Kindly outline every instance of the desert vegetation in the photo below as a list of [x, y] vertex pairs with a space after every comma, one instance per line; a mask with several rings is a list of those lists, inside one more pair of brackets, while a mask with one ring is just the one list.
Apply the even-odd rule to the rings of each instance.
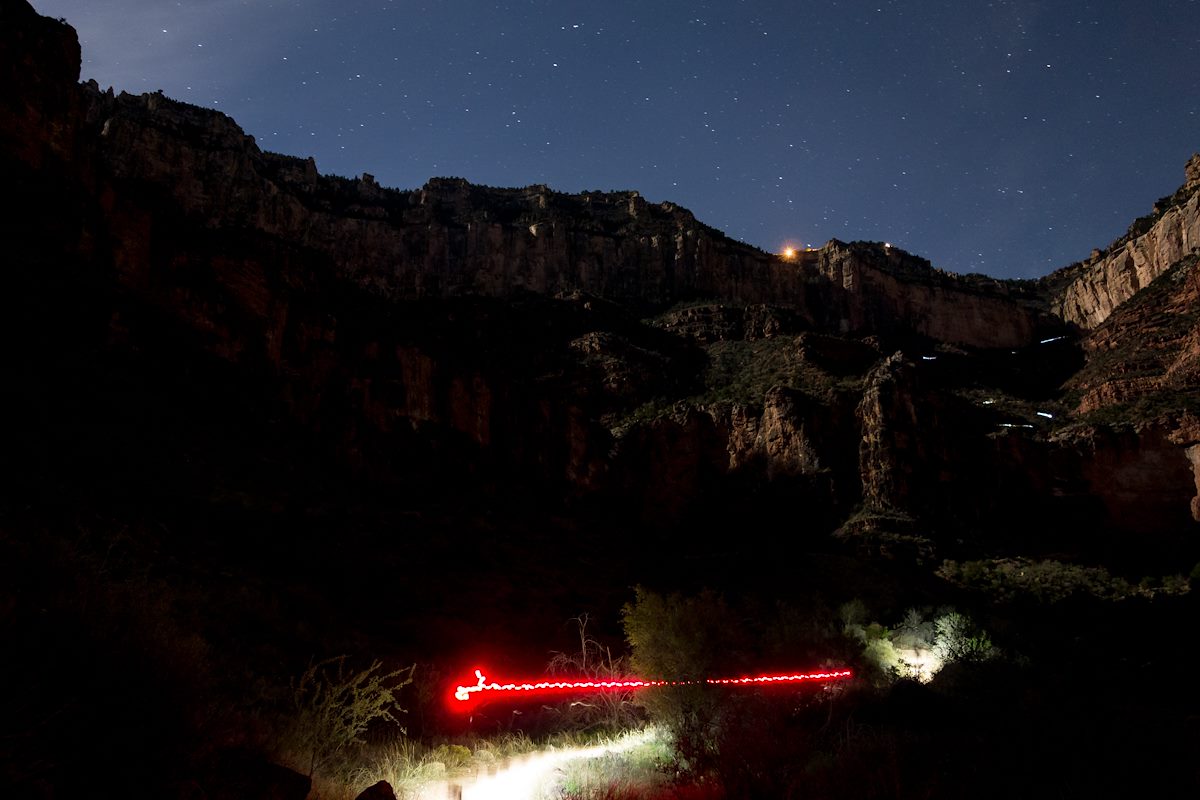
[[[631, 589], [619, 623], [585, 613], [558, 622], [556, 648], [545, 652], [543, 675], [693, 678], [848, 665], [856, 677], [847, 683], [753, 690], [690, 686], [576, 697], [525, 707], [520, 717], [497, 703], [471, 725], [447, 723], [442, 706], [449, 665], [400, 659], [325, 636], [320, 647], [349, 655], [312, 659], [315, 640], [293, 630], [263, 587], [243, 586], [235, 602], [221, 601], [185, 580], [174, 559], [151, 555], [145, 530], [93, 520], [35, 538], [7, 533], [1, 540], [6, 584], [21, 591], [21, 603], [7, 606], [3, 631], [16, 656], [4, 660], [5, 680], [25, 690], [7, 699], [4, 770], [9, 779], [74, 774], [85, 777], [110, 764], [105, 783], [134, 796], [156, 786], [167, 792], [247, 777], [278, 763], [311, 778], [311, 799], [352, 800], [367, 787], [386, 780], [399, 797], [415, 797], [422, 787], [465, 779], [527, 754], [617, 742], [639, 731], [653, 731], [625, 750], [556, 768], [544, 789], [546, 798], [682, 798], [964, 796], [1003, 797], [1041, 780], [1039, 796], [1140, 785], [1136, 770], [1162, 753], [1182, 753], [1194, 739], [1171, 715], [1174, 686], [1187, 680], [1187, 666], [1156, 645], [1186, 629], [1196, 601], [1186, 575], [1132, 580], [1098, 568], [1045, 560], [943, 562], [927, 594], [909, 579], [840, 575], [827, 563], [825, 583], [779, 593], [771, 585], [734, 591]], [[1163, 790], [1187, 784], [1183, 756], [1152, 777]], [[148, 770], [136, 753], [154, 753], [159, 767]], [[1084, 767], [1096, 757], [1113, 768], [1100, 772]], [[77, 725], [57, 728], [50, 723], [66, 714]], [[299, 647], [279, 645], [298, 634]]]

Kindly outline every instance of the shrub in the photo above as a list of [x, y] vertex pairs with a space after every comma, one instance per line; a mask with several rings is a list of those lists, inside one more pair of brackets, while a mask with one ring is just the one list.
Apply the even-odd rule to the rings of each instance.
[[343, 655], [312, 664], [291, 685], [292, 713], [287, 723], [284, 735], [290, 751], [307, 760], [308, 773], [310, 777], [348, 748], [365, 743], [362, 736], [373, 722], [380, 721], [399, 724], [394, 712], [404, 713], [397, 700], [399, 690], [412, 682], [413, 666], [381, 674], [381, 663], [376, 660], [366, 669], [356, 672], [346, 669], [347, 656]]
[[910, 609], [900, 624], [891, 630], [877, 623], [866, 624], [862, 608], [843, 606], [842, 618], [847, 620], [844, 631], [847, 636], [861, 643], [865, 660], [875, 670], [876, 683], [887, 684], [899, 679], [914, 679], [927, 683], [946, 664], [962, 661], [986, 661], [998, 654], [986, 632], [980, 630], [967, 616], [952, 609], [944, 608], [929, 616], [917, 609]]
[[[637, 586], [634, 601], [624, 606], [622, 614], [626, 637], [632, 648], [631, 664], [638, 675], [652, 679], [694, 681], [712, 674], [730, 653], [730, 638], [740, 627], [723, 598], [708, 590], [691, 598], [676, 593], [666, 597]], [[678, 771], [689, 772], [706, 767], [716, 755], [720, 704], [712, 687], [703, 684], [653, 688], [643, 692], [641, 700], [653, 719], [665, 725], [672, 733], [679, 758]]]
[[[708, 590], [692, 596], [663, 596], [638, 587], [635, 598], [622, 612], [634, 670], [646, 678], [696, 682], [708, 677], [743, 675], [750, 671], [832, 665], [844, 647], [829, 611], [816, 596], [803, 609], [768, 598], [745, 597], [733, 603]], [[840, 686], [731, 688], [701, 683], [648, 689], [640, 696], [653, 721], [669, 731], [676, 756], [670, 770], [695, 782], [715, 781], [728, 796], [782, 796], [793, 765], [803, 761], [815, 716], [827, 721], [829, 700], [843, 692]]]
[[[587, 634], [588, 614], [584, 614], [572, 620], [576, 627], [579, 639], [579, 650], [574, 652], [555, 652], [548, 666], [550, 675], [564, 675], [574, 679], [587, 679], [597, 681], [623, 680], [631, 676], [627, 656], [613, 656], [611, 649]], [[605, 691], [567, 703], [564, 709], [564, 720], [572, 730], [606, 729], [613, 731], [624, 729], [640, 719], [639, 707], [632, 703], [632, 692]]]

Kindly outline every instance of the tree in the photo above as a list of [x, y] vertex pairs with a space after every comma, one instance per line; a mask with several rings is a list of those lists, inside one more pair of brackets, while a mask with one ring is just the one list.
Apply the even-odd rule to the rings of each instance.
[[[631, 665], [637, 674], [648, 679], [675, 681], [698, 681], [724, 668], [731, 653], [739, 649], [735, 643], [742, 627], [722, 598], [709, 590], [689, 598], [676, 593], [666, 597], [639, 586], [635, 590], [635, 600], [623, 606], [622, 617], [627, 640], [632, 648]], [[702, 684], [652, 688], [642, 693], [641, 700], [653, 719], [668, 728], [673, 734], [681, 770], [688, 771], [708, 768], [717, 754], [720, 736], [720, 699], [713, 687]]]

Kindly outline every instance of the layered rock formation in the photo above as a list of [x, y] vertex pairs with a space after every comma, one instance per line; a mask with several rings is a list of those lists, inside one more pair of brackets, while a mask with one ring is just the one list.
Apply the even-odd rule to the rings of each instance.
[[[5, 309], [13, 343], [34, 324], [56, 333], [18, 349], [23, 378], [49, 396], [88, 391], [60, 363], [118, 364], [165, 396], [251, 396], [358, 477], [406, 487], [413, 497], [537, 495], [582, 513], [621, 514], [675, 526], [701, 521], [801, 518], [788, 546], [815, 546], [852, 514], [872, 516], [871, 536], [896, 519], [920, 534], [923, 559], [939, 548], [1029, 546], [1112, 554], [1153, 528], [1172, 557], [1187, 552], [1197, 444], [1174, 403], [1161, 423], [1130, 432], [1086, 415], [1153, 395], [1183, 396], [1196, 379], [1195, 278], [1200, 161], [1192, 159], [1185, 187], [1108, 253], [1039, 282], [1007, 282], [935, 271], [927, 261], [882, 244], [836, 242], [787, 260], [731, 240], [672, 203], [650, 204], [635, 192], [559, 194], [542, 185], [500, 190], [443, 177], [407, 192], [380, 187], [369, 174], [353, 179], [321, 175], [314, 161], [264, 152], [229, 117], [153, 94], [132, 97], [78, 84], [79, 47], [69, 26], [39, 17], [23, 3], [5, 3], [0, 163], [6, 182], [29, 202], [5, 223], [20, 291]], [[1153, 376], [1138, 366], [1105, 371], [1118, 350], [1156, 359]], [[1152, 286], [1167, 287], [1167, 302], [1128, 303]], [[1086, 370], [1075, 338], [1085, 328]], [[167, 364], [179, 386], [161, 378]]]
[[1178, 261], [1135, 298], [1120, 307], [1086, 337], [1084, 345], [1089, 357], [1087, 367], [1071, 379], [1069, 385], [1080, 392], [1079, 411], [1086, 413], [1166, 393], [1171, 401], [1194, 394], [1200, 381], [1200, 256], [1194, 254]]
[[[279, 241], [331, 264], [336, 274], [393, 299], [472, 295], [504, 297], [523, 290], [546, 294], [582, 291], [652, 307], [696, 297], [710, 297], [740, 305], [756, 303], [793, 309], [810, 324], [842, 333], [903, 330], [972, 346], [1019, 346], [1050, 322], [998, 283], [971, 280], [933, 270], [926, 261], [886, 247], [831, 245], [789, 261], [730, 240], [671, 203], [649, 204], [636, 192], [562, 195], [540, 185], [510, 190], [473, 186], [459, 179], [434, 179], [417, 191], [382, 189], [369, 174], [355, 180], [319, 175], [314, 162], [264, 152], [228, 116], [154, 95], [103, 94], [93, 83], [76, 88], [71, 68], [47, 75], [53, 84], [15, 80], [16, 102], [27, 109], [50, 109], [16, 118], [0, 133], [26, 164], [52, 156], [101, 173], [117, 190], [107, 225], [133, 227], [113, 237], [123, 249], [114, 256], [124, 273], [150, 262], [149, 239], [179, 216], [205, 237], [236, 229]], [[61, 48], [75, 47], [72, 64], [78, 64], [78, 49], [66, 26], [60, 26]], [[28, 51], [13, 72], [28, 72]], [[142, 201], [122, 208], [136, 194]]]
[[[1158, 476], [1179, 473], [1182, 447], [1190, 473], [1196, 473], [1192, 449], [1200, 440], [1191, 421], [1200, 406], [1200, 154], [1196, 154], [1186, 164], [1184, 184], [1172, 195], [1158, 201], [1152, 214], [1135, 222], [1127, 235], [1083, 265], [1075, 265], [1048, 277], [1045, 282], [1056, 287], [1050, 306], [1088, 331], [1081, 342], [1087, 359], [1083, 368], [1065, 383], [1069, 398], [1086, 420], [1138, 431], [1137, 435], [1122, 434], [1114, 456], [1100, 456], [1105, 465], [1090, 470], [1094, 483], [1110, 487], [1124, 478], [1133, 484], [1107, 493], [1123, 495], [1128, 506], [1136, 496], [1143, 501], [1159, 492]], [[1160, 522], [1152, 510], [1126, 516], [1126, 523], [1146, 528]], [[1192, 517], [1198, 520], [1195, 497], [1192, 502]]]
[[1094, 329], [1102, 323], [1120, 306], [1186, 256], [1200, 249], [1200, 154], [1195, 154], [1186, 164], [1184, 184], [1176, 193], [1157, 202], [1151, 214], [1136, 221], [1126, 235], [1087, 261], [1062, 270], [1046, 279], [1051, 295], [1050, 307], [1057, 316], [1084, 329]]

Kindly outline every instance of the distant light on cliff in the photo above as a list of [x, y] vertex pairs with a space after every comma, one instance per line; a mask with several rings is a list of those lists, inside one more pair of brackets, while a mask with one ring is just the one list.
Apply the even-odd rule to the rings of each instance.
[[783, 259], [790, 261], [795, 259], [797, 255], [797, 248], [790, 246], [785, 246], [780, 254]]

